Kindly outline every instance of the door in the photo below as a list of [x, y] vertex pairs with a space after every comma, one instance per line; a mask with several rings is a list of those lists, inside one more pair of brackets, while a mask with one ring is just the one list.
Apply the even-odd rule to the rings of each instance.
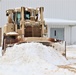
[[50, 31], [50, 36], [51, 38], [55, 38], [60, 40], [64, 40], [64, 28], [51, 28]]

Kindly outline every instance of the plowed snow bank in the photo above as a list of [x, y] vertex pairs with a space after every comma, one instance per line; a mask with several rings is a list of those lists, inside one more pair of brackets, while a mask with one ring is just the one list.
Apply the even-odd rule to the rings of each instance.
[[64, 57], [55, 50], [53, 48], [45, 46], [39, 43], [23, 43], [25, 44], [15, 45], [13, 47], [9, 48], [7, 48], [5, 55], [1, 58], [0, 59], [0, 75], [18, 75], [16, 74], [21, 75], [69, 75], [67, 74], [71, 75], [75, 75], [76, 74], [65, 69], [62, 69], [56, 66], [57, 65], [63, 65], [68, 63]]

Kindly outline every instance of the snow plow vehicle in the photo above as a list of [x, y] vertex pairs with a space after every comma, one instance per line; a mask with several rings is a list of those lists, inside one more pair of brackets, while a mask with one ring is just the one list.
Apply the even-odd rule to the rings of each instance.
[[8, 45], [10, 46], [16, 43], [19, 44], [25, 42], [39, 42], [43, 44], [48, 45], [48, 46], [51, 45], [51, 42], [55, 42], [60, 41], [62, 40], [58, 40], [53, 38], [47, 38], [47, 25], [45, 23], [44, 16], [43, 18], [44, 7], [38, 7], [35, 9], [33, 8], [22, 7], [18, 8], [6, 10], [6, 16], [8, 17], [8, 21], [5, 25], [3, 31], [3, 43], [2, 50], [5, 50]]

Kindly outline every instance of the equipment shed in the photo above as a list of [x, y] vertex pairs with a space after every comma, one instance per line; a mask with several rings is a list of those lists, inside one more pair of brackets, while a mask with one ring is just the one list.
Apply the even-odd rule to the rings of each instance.
[[76, 29], [75, 31], [76, 25], [76, 21], [69, 20], [55, 19], [47, 19], [45, 18], [46, 23], [48, 28], [48, 37], [55, 38], [57, 39], [66, 41], [67, 44], [76, 44], [76, 40], [75, 38], [76, 34], [75, 36]]

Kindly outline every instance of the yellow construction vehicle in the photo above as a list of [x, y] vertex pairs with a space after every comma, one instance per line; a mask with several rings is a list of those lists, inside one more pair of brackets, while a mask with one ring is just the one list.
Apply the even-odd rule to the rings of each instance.
[[[3, 33], [5, 38], [3, 39], [6, 39], [6, 44], [9, 44], [18, 43], [18, 42], [23, 40], [24, 41], [30, 42], [31, 41], [38, 41], [42, 42], [40, 41], [45, 39], [43, 37], [47, 35], [47, 25], [46, 27], [45, 22], [43, 16], [44, 7], [39, 7], [35, 9], [33, 8], [21, 7], [19, 8], [18, 8], [6, 10], [6, 16], [8, 16], [8, 21], [6, 25], [4, 26]], [[4, 43], [4, 40], [3, 41]]]
[[8, 22], [5, 26], [4, 29], [4, 33], [12, 32], [16, 32], [23, 37], [42, 37], [47, 33], [43, 32], [46, 31], [44, 27], [46, 27], [45, 22], [43, 17], [43, 13], [44, 9], [43, 7], [36, 8], [36, 9], [24, 7], [20, 7], [22, 8], [12, 9], [10, 9], [6, 11], [6, 15], [8, 16]]
[[12, 45], [16, 43], [18, 44], [24, 42], [33, 42], [31, 41], [35, 42], [39, 42], [42, 43], [46, 45], [52, 45], [49, 43], [58, 41], [60, 40], [56, 40], [52, 38], [48, 38], [46, 37], [47, 35], [47, 26], [45, 25], [45, 21], [43, 16], [44, 8], [45, 7], [38, 7], [35, 9], [33, 8], [21, 7], [19, 8], [18, 8], [6, 10], [6, 16], [8, 17], [8, 21], [5, 25], [3, 31], [3, 44], [2, 49], [4, 50], [6, 49], [6, 45]]

